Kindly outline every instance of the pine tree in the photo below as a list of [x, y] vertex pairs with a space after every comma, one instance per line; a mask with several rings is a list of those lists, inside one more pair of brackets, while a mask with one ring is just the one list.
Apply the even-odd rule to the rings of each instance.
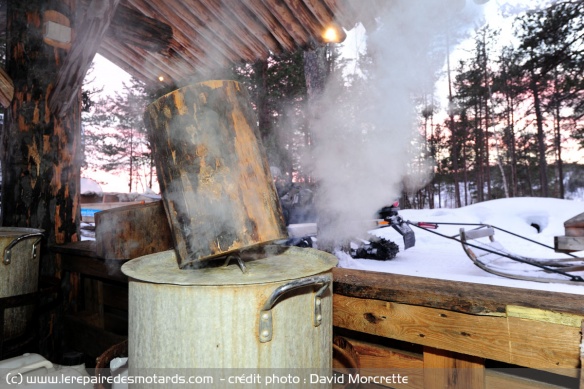
[[132, 78], [129, 85], [124, 84], [122, 93], [115, 96], [98, 100], [90, 111], [84, 118], [84, 132], [85, 168], [93, 171], [102, 170], [109, 172], [117, 172], [121, 175], [127, 175], [128, 191], [152, 189], [154, 179], [153, 164], [150, 146], [142, 119], [143, 112], [150, 99], [143, 83]]

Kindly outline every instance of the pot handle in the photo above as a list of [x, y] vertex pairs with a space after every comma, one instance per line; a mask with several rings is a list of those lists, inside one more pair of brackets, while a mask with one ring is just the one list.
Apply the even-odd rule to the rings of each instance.
[[4, 250], [3, 261], [4, 265], [8, 265], [11, 263], [11, 259], [12, 249], [20, 242], [24, 240], [39, 237], [33, 244], [32, 249], [32, 259], [36, 258], [37, 252], [37, 245], [43, 236], [43, 233], [31, 233], [29, 234], [21, 235], [10, 242], [10, 243]]
[[272, 309], [281, 296], [293, 290], [310, 286], [320, 286], [320, 288], [316, 293], [314, 299], [314, 305], [313, 309], [314, 315], [313, 326], [318, 327], [322, 322], [321, 296], [325, 293], [333, 278], [329, 276], [314, 276], [295, 280], [277, 288], [271, 295], [265, 303], [260, 311], [259, 330], [259, 341], [263, 343], [271, 341], [273, 332], [272, 317]]

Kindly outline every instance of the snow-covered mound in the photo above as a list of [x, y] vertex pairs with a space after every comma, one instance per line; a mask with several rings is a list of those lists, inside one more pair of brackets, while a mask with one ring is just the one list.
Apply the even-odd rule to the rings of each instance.
[[[551, 284], [508, 279], [488, 273], [474, 265], [464, 252], [460, 243], [412, 226], [416, 236], [416, 246], [407, 250], [403, 251], [403, 238], [392, 228], [385, 228], [372, 231], [374, 234], [398, 243], [400, 250], [395, 259], [386, 261], [340, 258], [340, 266], [359, 269], [453, 280], [547, 290], [558, 290], [584, 294], [584, 285]], [[399, 215], [405, 220], [416, 222], [459, 223], [479, 223], [492, 225], [544, 244], [553, 247], [554, 237], [564, 235], [564, 221], [584, 212], [584, 202], [580, 201], [545, 198], [511, 198], [488, 201], [456, 209], [401, 210]], [[497, 230], [494, 237], [510, 252], [532, 258], [559, 258], [567, 256]], [[440, 225], [436, 231], [449, 236], [457, 235], [461, 226], [469, 229], [474, 227], [457, 225]], [[584, 257], [584, 252], [574, 253]]]
[[103, 195], [103, 191], [100, 185], [95, 181], [91, 179], [82, 177], [80, 180], [80, 194], [88, 196], [95, 195], [99, 196]]

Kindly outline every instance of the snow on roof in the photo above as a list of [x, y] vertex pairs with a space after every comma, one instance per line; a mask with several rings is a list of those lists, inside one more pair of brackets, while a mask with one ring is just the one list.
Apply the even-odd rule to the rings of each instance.
[[80, 180], [80, 194], [88, 196], [92, 195], [96, 195], [100, 196], [103, 195], [103, 191], [100, 185], [95, 181], [91, 179], [82, 177]]

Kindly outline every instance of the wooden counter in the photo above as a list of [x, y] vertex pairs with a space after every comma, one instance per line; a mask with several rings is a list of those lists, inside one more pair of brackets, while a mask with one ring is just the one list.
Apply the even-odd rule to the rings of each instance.
[[[525, 387], [554, 387], [529, 385], [514, 375], [507, 375], [485, 369], [489, 365], [526, 367], [553, 373], [549, 376], [572, 386], [579, 378], [580, 366], [580, 346], [582, 342], [582, 322], [584, 318], [584, 303], [580, 295], [432, 279], [401, 275], [335, 268], [333, 319], [335, 331], [348, 341], [350, 349], [354, 339], [356, 346], [352, 348], [363, 368], [390, 368], [394, 366], [416, 370], [423, 367], [416, 383], [406, 387], [441, 388], [466, 388], [471, 381], [473, 388], [491, 387], [502, 382], [509, 388]], [[408, 345], [406, 352], [384, 346], [393, 342], [399, 346]], [[459, 383], [455, 384], [452, 380], [457, 377]]]
[[[408, 384], [397, 384], [395, 388], [538, 388], [579, 387], [580, 367], [580, 351], [584, 305], [582, 295], [462, 282], [348, 269], [334, 268], [333, 322], [335, 337], [335, 364], [336, 368], [355, 367], [363, 374], [376, 375], [401, 372], [410, 378]], [[80, 242], [53, 248], [60, 256], [65, 278], [68, 282], [68, 304], [66, 321], [68, 344], [92, 356], [98, 356], [109, 347], [122, 341], [127, 336], [127, 277], [119, 271], [124, 261], [108, 261], [98, 258], [91, 242]], [[543, 375], [536, 381], [531, 380], [534, 374]]]

